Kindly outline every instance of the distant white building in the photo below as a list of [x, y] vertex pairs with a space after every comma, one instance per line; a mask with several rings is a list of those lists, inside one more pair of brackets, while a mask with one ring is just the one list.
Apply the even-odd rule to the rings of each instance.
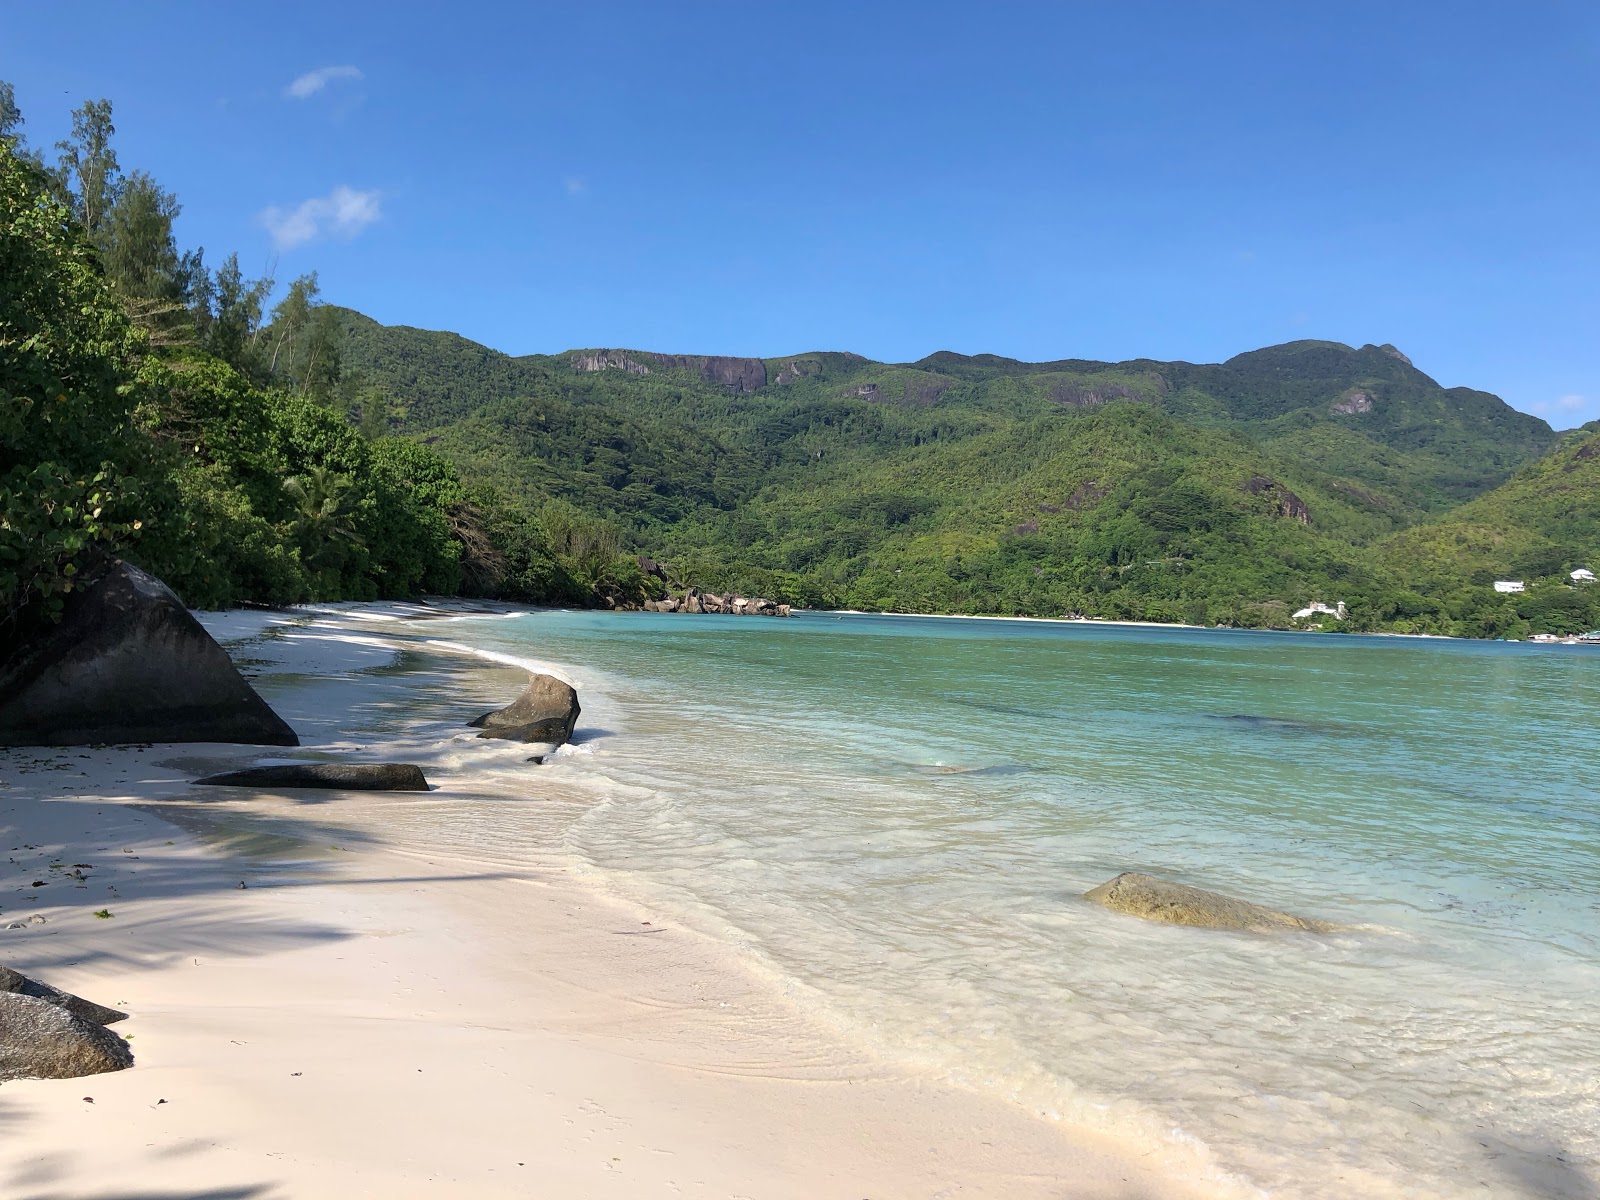
[[1592, 570], [1585, 568], [1579, 568], [1570, 572], [1570, 577], [1574, 582], [1583, 583], [1592, 583], [1596, 581], [1596, 575]]
[[1497, 593], [1513, 594], [1526, 592], [1526, 585], [1524, 581], [1496, 580], [1493, 585], [1494, 589]]
[[1330, 615], [1339, 620], [1345, 619], [1346, 613], [1346, 607], [1343, 601], [1337, 602], [1336, 606], [1331, 607], [1319, 601], [1297, 611], [1293, 615], [1294, 620], [1306, 619], [1321, 614]]

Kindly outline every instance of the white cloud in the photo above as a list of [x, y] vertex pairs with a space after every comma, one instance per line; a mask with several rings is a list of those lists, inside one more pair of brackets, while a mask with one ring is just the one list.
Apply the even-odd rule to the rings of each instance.
[[304, 73], [292, 81], [285, 90], [285, 97], [304, 100], [321, 91], [332, 81], [343, 79], [359, 80], [364, 77], [360, 69], [352, 65], [340, 65], [320, 68]]
[[381, 217], [379, 191], [358, 191], [341, 184], [326, 196], [307, 199], [291, 210], [272, 205], [261, 213], [261, 220], [271, 234], [277, 249], [286, 250], [325, 235], [352, 237]]
[[1578, 394], [1565, 394], [1552, 401], [1538, 401], [1529, 405], [1529, 410], [1538, 415], [1554, 419], [1558, 422], [1563, 418], [1576, 413], [1588, 406], [1589, 402], [1586, 396]]
[[577, 176], [568, 176], [563, 178], [563, 185], [567, 193], [571, 196], [580, 196], [588, 192], [588, 184], [584, 178]]

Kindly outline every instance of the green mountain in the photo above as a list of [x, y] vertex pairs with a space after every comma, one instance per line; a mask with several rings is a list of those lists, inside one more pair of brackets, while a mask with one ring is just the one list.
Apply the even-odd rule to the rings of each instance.
[[[1138, 360], [1116, 364], [1074, 360], [1035, 364], [942, 352], [910, 365], [883, 364], [851, 354], [816, 353], [761, 360], [586, 349], [558, 355], [511, 358], [451, 334], [382, 325], [341, 309], [346, 366], [394, 396], [404, 410], [403, 430], [461, 442], [460, 451], [497, 457], [497, 441], [543, 438], [528, 420], [540, 412], [583, 413], [584, 441], [613, 441], [631, 461], [660, 454], [703, 479], [702, 491], [726, 503], [728, 485], [745, 466], [722, 461], [743, 451], [769, 470], [799, 448], [846, 426], [876, 443], [958, 436], [1000, 423], [1066, 414], [1118, 401], [1146, 404], [1194, 426], [1243, 433], [1281, 460], [1345, 484], [1345, 497], [1393, 529], [1462, 502], [1498, 484], [1555, 442], [1549, 426], [1484, 392], [1442, 388], [1391, 347], [1353, 348], [1330, 342], [1298, 342], [1244, 354], [1215, 366]], [[552, 464], [573, 465], [572, 453], [551, 446], [538, 454]], [[653, 486], [661, 472], [639, 461]], [[593, 470], [606, 474], [603, 452]]]
[[1497, 579], [1534, 579], [1565, 575], [1578, 568], [1600, 568], [1600, 428], [1568, 433], [1550, 455], [1521, 469], [1507, 483], [1442, 516], [1387, 538], [1378, 549], [1395, 565], [1403, 564], [1414, 577], [1440, 584], [1464, 582], [1479, 586]]
[[1062, 360], [1043, 364], [943, 352], [903, 365], [829, 351], [758, 360], [596, 348], [512, 358], [450, 334], [383, 325], [339, 309], [345, 371], [394, 397], [400, 429], [434, 447], [466, 477], [490, 483], [531, 506], [553, 497], [620, 524], [639, 547], [666, 555], [683, 578], [808, 604], [913, 611], [1062, 613], [1283, 626], [1296, 608], [1315, 600], [1346, 600], [1354, 627], [1475, 632], [1491, 590], [1463, 574], [1424, 577], [1398, 537], [1437, 528], [1465, 502], [1491, 506], [1559, 441], [1547, 424], [1482, 391], [1441, 387], [1394, 348], [1302, 341], [1243, 354], [1220, 364]]

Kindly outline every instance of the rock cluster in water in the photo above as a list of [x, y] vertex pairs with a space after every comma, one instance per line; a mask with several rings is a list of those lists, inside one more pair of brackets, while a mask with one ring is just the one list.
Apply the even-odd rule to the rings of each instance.
[[127, 1015], [62, 991], [0, 966], [0, 1082], [24, 1079], [65, 1079], [125, 1069], [134, 1063], [128, 1043], [105, 1027]]
[[1224, 895], [1140, 873], [1124, 873], [1086, 893], [1085, 898], [1116, 911], [1154, 921], [1189, 926], [1262, 932], [1286, 931], [1329, 932], [1335, 927], [1326, 922], [1292, 915]]
[[787, 617], [792, 616], [792, 607], [762, 598], [749, 598], [732, 594], [722, 595], [704, 592], [690, 587], [679, 595], [670, 595], [664, 599], [645, 601], [642, 607], [647, 611], [678, 613], [744, 615]]

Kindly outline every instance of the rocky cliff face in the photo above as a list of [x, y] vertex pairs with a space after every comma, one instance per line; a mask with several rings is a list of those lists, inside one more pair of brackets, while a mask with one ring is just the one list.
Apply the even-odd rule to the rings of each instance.
[[647, 375], [651, 373], [650, 367], [620, 351], [600, 350], [594, 352], [573, 354], [571, 362], [574, 369], [588, 374], [610, 369], [617, 369], [633, 375]]
[[1370, 412], [1373, 408], [1373, 398], [1369, 392], [1357, 389], [1351, 389], [1331, 403], [1330, 412], [1337, 415], [1350, 415]]
[[1102, 382], [1091, 387], [1070, 381], [1061, 380], [1052, 383], [1049, 394], [1052, 401], [1067, 407], [1094, 407], [1117, 399], [1140, 400], [1144, 398], [1134, 389], [1120, 383]]
[[649, 375], [654, 370], [691, 370], [706, 381], [746, 393], [757, 391], [768, 383], [765, 363], [761, 359], [719, 356], [671, 355], [649, 352], [631, 352], [612, 350], [573, 353], [570, 361], [575, 370], [587, 373], [616, 369], [634, 375]]
[[816, 359], [794, 359], [782, 364], [773, 382], [778, 385], [784, 385], [821, 373], [822, 363]]
[[1299, 496], [1277, 481], [1267, 476], [1254, 475], [1243, 486], [1243, 490], [1252, 495], [1266, 495], [1274, 502], [1276, 515], [1293, 519], [1304, 525], [1309, 525], [1311, 521], [1308, 507]]

